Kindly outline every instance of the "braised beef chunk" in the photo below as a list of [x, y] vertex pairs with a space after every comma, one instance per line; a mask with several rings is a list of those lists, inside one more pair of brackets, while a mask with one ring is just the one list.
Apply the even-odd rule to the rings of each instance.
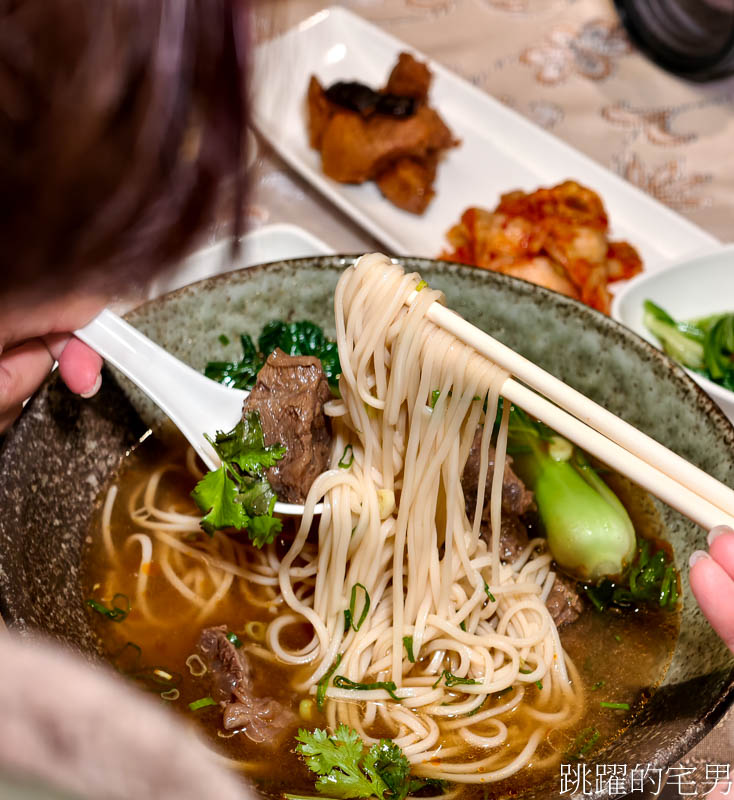
[[253, 672], [245, 652], [237, 648], [228, 638], [226, 625], [202, 629], [197, 646], [197, 651], [207, 668], [206, 678], [209, 682], [212, 698], [218, 701], [223, 708], [223, 725], [226, 730], [240, 730], [254, 742], [277, 745], [284, 733], [295, 726], [296, 716], [291, 709], [271, 697], [258, 697], [253, 690]]
[[281, 740], [284, 734], [296, 724], [296, 716], [293, 711], [271, 697], [261, 697], [247, 696], [240, 701], [228, 704], [224, 709], [223, 718], [223, 727], [227, 730], [242, 730], [252, 742], [274, 744]]
[[[504, 514], [522, 515], [534, 507], [533, 494], [524, 484], [511, 468], [512, 460], [508, 455], [506, 461], [503, 479], [502, 494], [502, 510]], [[479, 474], [482, 430], [480, 426], [476, 432], [462, 477], [462, 482], [469, 518], [473, 518], [477, 494]], [[488, 507], [491, 485], [494, 471], [495, 453], [494, 447], [490, 447], [489, 460], [485, 493], [485, 515]]]
[[266, 445], [281, 443], [287, 447], [285, 456], [267, 471], [268, 480], [281, 501], [294, 503], [303, 502], [315, 478], [327, 468], [331, 439], [331, 435], [323, 409], [325, 402], [332, 396], [319, 358], [308, 356], [290, 356], [277, 348], [269, 357], [257, 376], [257, 381], [244, 405], [243, 412], [254, 410], [259, 412]]
[[247, 691], [251, 683], [251, 671], [245, 655], [239, 651], [227, 637], [228, 632], [226, 626], [206, 628], [201, 632], [197, 646], [198, 652], [207, 667], [209, 678], [211, 682], [212, 698], [221, 702], [230, 702], [234, 696]]
[[580, 616], [584, 609], [584, 604], [581, 596], [576, 589], [576, 584], [571, 579], [557, 573], [552, 588], [546, 601], [546, 605], [549, 610], [554, 621], [558, 627], [575, 621]]
[[514, 562], [519, 555], [523, 552], [529, 541], [526, 527], [518, 517], [514, 515], [502, 514], [501, 518], [500, 537], [500, 549], [499, 553], [500, 559], [510, 564]]

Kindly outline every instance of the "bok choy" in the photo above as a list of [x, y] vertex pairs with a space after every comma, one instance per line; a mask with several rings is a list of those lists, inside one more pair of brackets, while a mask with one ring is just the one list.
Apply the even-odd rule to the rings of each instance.
[[636, 537], [632, 523], [623, 505], [594, 469], [580, 450], [542, 424], [533, 420], [521, 410], [513, 407], [510, 417], [508, 451], [514, 458], [513, 467], [534, 493], [539, 513], [545, 528], [550, 551], [554, 559], [565, 572], [584, 582], [596, 582], [607, 576], [621, 575], [633, 560], [636, 552]]

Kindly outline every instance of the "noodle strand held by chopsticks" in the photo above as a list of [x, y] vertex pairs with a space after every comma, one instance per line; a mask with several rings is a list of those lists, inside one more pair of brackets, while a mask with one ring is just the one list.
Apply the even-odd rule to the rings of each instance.
[[[341, 366], [340, 399], [326, 404], [334, 435], [329, 469], [316, 479], [307, 497], [301, 523], [288, 551], [280, 557], [274, 545], [256, 555], [242, 542], [219, 533], [211, 540], [182, 541], [195, 527], [193, 518], [161, 506], [159, 469], [129, 502], [131, 520], [144, 530], [127, 538], [142, 545], [144, 562], [156, 558], [162, 565], [162, 577], [190, 607], [192, 618], [202, 620], [233, 588], [273, 615], [260, 650], [295, 669], [291, 688], [322, 697], [329, 726], [346, 723], [370, 745], [388, 732], [409, 759], [416, 775], [465, 783], [484, 783], [506, 779], [533, 761], [548, 761], [549, 753], [537, 750], [550, 731], [570, 727], [580, 718], [583, 694], [544, 601], [555, 579], [541, 540], [532, 540], [512, 565], [500, 561], [501, 496], [505, 461], [509, 404], [503, 404], [490, 493], [490, 542], [479, 535], [494, 425], [506, 372], [426, 319], [429, 307], [443, 296], [386, 258], [375, 254], [364, 256], [343, 272], [335, 292], [335, 317]], [[460, 479], [479, 425], [482, 430], [478, 496], [469, 521]], [[305, 621], [312, 627], [311, 640], [295, 649], [288, 644], [287, 628]], [[105, 548], [116, 557], [109, 521], [115, 497], [110, 495], [105, 506]], [[314, 506], [323, 496], [324, 510], [318, 523], [318, 547], [313, 541]], [[148, 619], [157, 620], [148, 603], [141, 604]], [[147, 583], [141, 578], [137, 592], [145, 594]], [[199, 469], [188, 459], [189, 472]], [[409, 307], [405, 300], [418, 290]]]

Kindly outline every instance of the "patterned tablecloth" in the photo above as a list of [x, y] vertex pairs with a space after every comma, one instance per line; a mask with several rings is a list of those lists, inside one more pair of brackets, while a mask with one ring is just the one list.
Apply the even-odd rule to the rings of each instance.
[[[734, 78], [704, 85], [693, 84], [666, 74], [636, 51], [619, 25], [611, 0], [351, 0], [339, 3], [412, 45], [639, 187], [723, 241], [734, 241]], [[251, 176], [251, 195], [247, 218], [251, 227], [277, 222], [288, 222], [303, 226], [340, 252], [358, 252], [376, 247], [376, 243], [283, 164], [261, 140]], [[701, 744], [669, 772], [661, 798], [704, 797], [712, 790], [712, 778], [728, 780], [734, 745], [734, 713], [730, 713]], [[328, 5], [312, 0], [257, 0], [254, 34], [259, 41], [287, 28]], [[634, 791], [628, 799], [652, 796]]]

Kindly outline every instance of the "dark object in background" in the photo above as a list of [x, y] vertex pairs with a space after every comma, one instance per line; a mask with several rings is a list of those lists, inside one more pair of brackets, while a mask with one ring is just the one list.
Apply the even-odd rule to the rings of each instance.
[[687, 79], [698, 81], [708, 81], [734, 74], [734, 0], [614, 0], [618, 13], [632, 40], [645, 54], [665, 69]]

